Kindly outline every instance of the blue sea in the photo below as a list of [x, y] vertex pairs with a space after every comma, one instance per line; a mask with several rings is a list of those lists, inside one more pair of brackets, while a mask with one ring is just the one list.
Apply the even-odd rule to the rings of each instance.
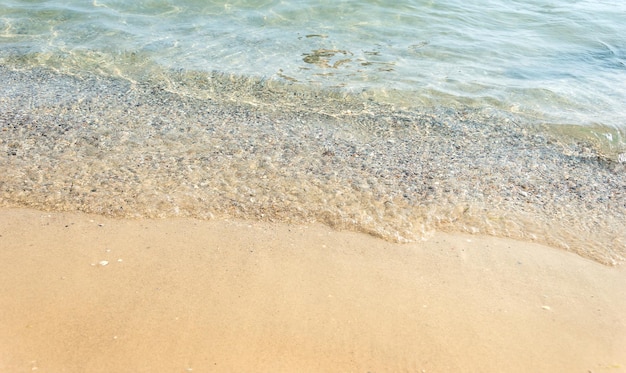
[[342, 229], [354, 229], [397, 241], [424, 239], [435, 229], [491, 234], [544, 242], [608, 263], [624, 259], [626, 128], [626, 3], [600, 0], [377, 1], [183, 0], [47, 0], [3, 0], [0, 6], [0, 96], [4, 177], [0, 180], [1, 204], [141, 217], [192, 216], [200, 218], [235, 217], [299, 223], [317, 221]]

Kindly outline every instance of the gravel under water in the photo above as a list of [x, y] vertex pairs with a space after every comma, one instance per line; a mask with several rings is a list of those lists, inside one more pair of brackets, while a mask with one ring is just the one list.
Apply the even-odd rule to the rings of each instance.
[[567, 142], [513, 116], [489, 109], [399, 110], [361, 96], [307, 88], [278, 82], [211, 73], [169, 72], [166, 79], [138, 81], [97, 76], [66, 75], [41, 68], [15, 70], [0, 66], [0, 206], [25, 206], [47, 210], [80, 211], [111, 216], [156, 218], [182, 216], [206, 219], [227, 217], [297, 223], [321, 222], [335, 228], [362, 231], [385, 239], [402, 242], [426, 239], [434, 230], [479, 233], [547, 243], [608, 265], [626, 260], [626, 164], [605, 157], [591, 145], [578, 141]]

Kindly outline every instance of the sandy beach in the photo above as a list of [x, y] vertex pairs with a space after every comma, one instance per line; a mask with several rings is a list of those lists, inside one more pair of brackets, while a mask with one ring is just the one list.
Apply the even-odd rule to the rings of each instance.
[[623, 267], [608, 267], [561, 250], [530, 243], [488, 237], [437, 233], [427, 241], [413, 244], [393, 244], [362, 234], [335, 231], [320, 225], [301, 226], [241, 221], [201, 221], [188, 219], [118, 220], [77, 213], [53, 213], [20, 209], [1, 209], [0, 218], [0, 371], [9, 372], [495, 372], [626, 372], [626, 273]]
[[625, 10], [602, 2], [535, 2], [512, 5], [502, 0], [479, 6], [470, 2], [264, 2], [143, 2], [54, 0], [43, 2], [8, 2], [0, 7], [0, 373], [221, 372], [626, 372], [626, 130], [623, 111], [626, 51], [623, 44]]

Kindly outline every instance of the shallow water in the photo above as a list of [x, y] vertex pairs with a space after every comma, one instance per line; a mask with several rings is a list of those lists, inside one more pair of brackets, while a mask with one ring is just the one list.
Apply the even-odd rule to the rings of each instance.
[[444, 4], [418, 1], [389, 4], [374, 2], [283, 2], [273, 1], [205, 2], [185, 1], [4, 2], [0, 9], [0, 147], [1, 157], [0, 204], [140, 217], [191, 216], [200, 218], [231, 217], [302, 223], [320, 221], [337, 228], [362, 231], [397, 242], [424, 239], [436, 229], [490, 234], [549, 243], [610, 265], [626, 258], [626, 200], [624, 124], [620, 103], [626, 102], [623, 33], [626, 23], [618, 5], [601, 2], [490, 2], [480, 8], [451, 0]]
[[98, 68], [108, 73], [127, 74], [131, 62], [117, 56], [137, 52], [150, 61], [169, 68], [234, 73], [239, 75], [283, 79], [327, 87], [341, 87], [353, 92], [366, 90], [379, 99], [410, 106], [488, 105], [523, 113], [552, 124], [599, 124], [620, 129], [622, 137], [614, 145], [624, 146], [625, 123], [622, 108], [626, 100], [626, 12], [626, 5], [610, 1], [513, 1], [493, 0], [476, 4], [455, 0], [440, 2], [413, 0], [392, 3], [376, 1], [304, 1], [290, 2], [266, 0], [225, 1], [169, 0], [135, 2], [104, 0], [90, 2], [71, 1], [5, 1], [0, 8], [0, 46], [4, 57], [10, 49], [26, 55], [39, 53], [38, 62], [63, 59], [52, 63], [90, 70], [97, 69], [93, 64], [109, 64]]

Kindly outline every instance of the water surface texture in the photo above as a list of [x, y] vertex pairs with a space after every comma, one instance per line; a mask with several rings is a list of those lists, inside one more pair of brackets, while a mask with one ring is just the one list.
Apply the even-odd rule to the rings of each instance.
[[407, 1], [388, 3], [376, 1], [113, 1], [5, 1], [0, 6], [0, 164], [1, 204], [93, 212], [117, 216], [158, 217], [170, 216], [233, 217], [302, 223], [320, 221], [338, 228], [362, 231], [397, 242], [424, 239], [435, 229], [481, 233], [545, 242], [609, 264], [624, 260], [626, 249], [625, 115], [626, 83], [626, 4], [604, 1], [484, 1], [472, 4], [459, 1]]
[[612, 1], [482, 1], [473, 3], [451, 0], [434, 2], [414, 0], [388, 3], [377, 1], [154, 1], [8, 1], [0, 7], [0, 38], [4, 56], [11, 50], [21, 54], [40, 53], [39, 59], [63, 60], [48, 63], [95, 69], [95, 65], [109, 73], [128, 74], [126, 65], [134, 62], [119, 56], [135, 53], [161, 66], [206, 71], [218, 71], [314, 84], [326, 87], [342, 87], [351, 91], [369, 90], [373, 95], [410, 106], [419, 105], [486, 104], [531, 115], [550, 123], [571, 124], [599, 124], [620, 128], [622, 137], [626, 126], [622, 110], [626, 98], [626, 4]]

